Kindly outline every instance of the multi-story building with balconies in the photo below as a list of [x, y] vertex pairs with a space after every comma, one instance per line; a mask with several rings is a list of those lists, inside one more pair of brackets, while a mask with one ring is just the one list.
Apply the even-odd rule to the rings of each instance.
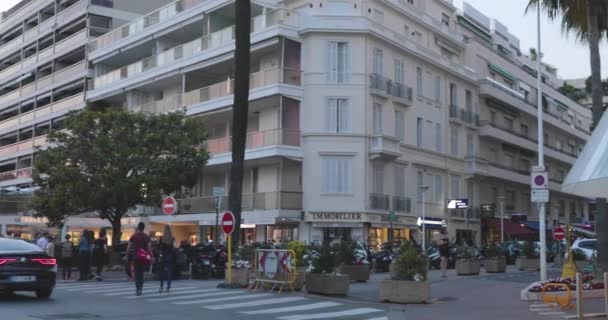
[[[452, 239], [480, 241], [482, 228], [481, 206], [496, 203], [503, 196], [506, 214], [525, 214], [534, 219], [529, 197], [529, 173], [536, 157], [535, 121], [534, 63], [519, 54], [519, 41], [504, 28], [467, 5], [462, 13], [448, 0], [342, 0], [336, 1], [270, 0], [253, 2], [251, 24], [251, 86], [243, 201], [243, 239], [254, 242], [298, 239], [323, 242], [336, 238], [363, 240], [374, 246], [388, 240], [391, 227], [393, 239], [421, 239], [420, 225], [424, 223], [433, 241], [444, 228]], [[178, 240], [201, 241], [214, 238], [215, 212], [214, 186], [228, 189], [231, 143], [234, 61], [234, 0], [179, 0], [167, 3], [150, 3], [145, 14], [128, 20], [125, 15], [111, 15], [102, 23], [111, 30], [93, 39], [81, 50], [90, 63], [86, 100], [90, 104], [151, 113], [183, 111], [189, 116], [203, 118], [210, 137], [205, 145], [213, 157], [200, 173], [199, 183], [180, 201], [180, 214], [169, 218], [141, 208], [134, 212], [147, 217], [155, 231], [171, 221]], [[559, 193], [558, 185], [588, 137], [590, 113], [554, 90], [558, 81], [553, 70], [547, 69], [545, 77], [546, 163], [551, 173], [552, 205], [558, 216], [587, 215], [584, 200]], [[469, 209], [446, 209], [449, 199], [468, 199]], [[219, 207], [225, 210], [227, 202], [224, 196]], [[109, 12], [109, 7], [95, 13]]]

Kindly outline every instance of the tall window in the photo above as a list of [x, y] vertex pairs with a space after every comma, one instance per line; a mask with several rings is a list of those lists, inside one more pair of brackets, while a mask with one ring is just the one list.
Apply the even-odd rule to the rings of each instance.
[[422, 68], [418, 67], [416, 69], [416, 76], [417, 86], [416, 91], [418, 96], [423, 96], [423, 73]]
[[452, 83], [450, 85], [450, 105], [454, 105], [457, 106], [458, 104], [458, 92], [457, 85]]
[[404, 113], [400, 110], [395, 110], [395, 135], [402, 143], [405, 139], [405, 124]]
[[504, 117], [505, 128], [510, 131], [513, 131], [513, 119], [506, 117]]
[[443, 183], [442, 176], [440, 175], [435, 175], [435, 202], [439, 202], [440, 203], [442, 202], [443, 190]]
[[526, 137], [528, 137], [529, 133], [529, 127], [525, 124], [520, 124], [520, 131], [521, 135], [522, 135]]
[[467, 135], [467, 156], [474, 156], [475, 151], [474, 146], [474, 142], [473, 135], [469, 133]]
[[418, 171], [417, 174], [417, 199], [418, 201], [422, 201], [422, 191], [421, 187], [422, 187], [424, 183], [424, 179], [423, 174], [421, 171]]
[[417, 118], [417, 147], [421, 148], [423, 145], [423, 119], [421, 118]]
[[352, 131], [352, 118], [350, 104], [348, 99], [334, 98], [330, 98], [326, 100], [326, 131], [334, 133], [348, 133]]
[[466, 90], [465, 95], [466, 110], [472, 112], [473, 110], [473, 98], [472, 93], [470, 90]]
[[451, 154], [454, 156], [459, 156], [459, 132], [458, 127], [454, 126], [452, 126], [450, 131], [451, 147], [450, 145]]
[[373, 134], [378, 135], [382, 135], [383, 133], [383, 120], [382, 105], [375, 103], [373, 106]]
[[350, 67], [350, 46], [348, 42], [328, 42], [328, 81], [333, 82], [341, 83], [345, 83], [349, 81], [351, 72]]
[[435, 147], [436, 151], [441, 152], [442, 152], [442, 134], [441, 125], [440, 123], [436, 123], [435, 126]]
[[395, 166], [394, 169], [394, 177], [395, 187], [394, 185], [395, 196], [404, 197], [405, 195], [405, 170], [403, 167], [399, 166]]
[[441, 103], [441, 77], [438, 75], [436, 75], [435, 78], [435, 100], [437, 103]]
[[460, 197], [460, 176], [455, 175], [451, 175], [451, 191], [450, 189], [451, 194], [451, 198], [452, 198], [456, 199]]
[[373, 73], [381, 75], [383, 74], [383, 51], [379, 49], [374, 49], [373, 58]]
[[384, 167], [383, 163], [374, 163], [372, 169], [373, 167], [373, 193], [378, 194], [384, 194]]
[[405, 65], [403, 60], [399, 59], [395, 59], [395, 82], [400, 83], [404, 83], [405, 73]]
[[322, 157], [323, 173], [323, 187], [322, 189], [324, 193], [346, 193], [344, 194], [352, 193], [352, 157], [331, 156], [333, 157]]

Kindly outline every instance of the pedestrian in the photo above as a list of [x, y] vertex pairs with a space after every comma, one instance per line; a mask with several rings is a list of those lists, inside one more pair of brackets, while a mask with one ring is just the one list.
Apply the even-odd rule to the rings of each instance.
[[70, 241], [71, 237], [69, 234], [65, 234], [65, 241], [61, 243], [61, 258], [62, 274], [63, 280], [70, 280], [71, 276], [71, 269], [73, 260], [74, 252], [74, 244]]
[[106, 230], [101, 228], [100, 233], [98, 238], [94, 240], [93, 252], [93, 256], [96, 267], [96, 281], [102, 281], [101, 273], [106, 262], [107, 252], [108, 251]]
[[442, 243], [439, 248], [440, 258], [441, 259], [440, 264], [442, 274], [441, 278], [446, 278], [447, 276], [447, 270], [449, 258], [450, 251], [448, 239], [444, 238], [443, 240], [442, 238]]
[[47, 241], [48, 239], [48, 243], [45, 249], [46, 254], [51, 257], [55, 257], [55, 248], [54, 239], [53, 237], [49, 235]]
[[79, 265], [80, 275], [78, 281], [85, 281], [89, 280], [90, 276], [90, 267], [91, 257], [92, 241], [91, 231], [87, 230], [84, 230], [80, 239], [79, 244], [78, 250], [79, 256]]
[[48, 244], [49, 243], [48, 238], [50, 235], [48, 231], [45, 231], [36, 241], [36, 245], [42, 249], [42, 250], [46, 250], [46, 248]]
[[143, 288], [145, 267], [151, 264], [153, 260], [151, 254], [152, 250], [150, 237], [144, 232], [145, 225], [142, 221], [137, 226], [137, 232], [130, 237], [127, 252], [132, 253], [135, 277], [136, 291], [136, 296], [141, 296]]
[[174, 237], [172, 235], [171, 229], [169, 225], [165, 225], [163, 235], [160, 240], [159, 244], [160, 258], [160, 284], [159, 293], [163, 292], [164, 284], [165, 280], [167, 284], [166, 288], [166, 292], [169, 293], [170, 291], [173, 273], [175, 265], [176, 256], [175, 255], [175, 249], [174, 245], [175, 241]]

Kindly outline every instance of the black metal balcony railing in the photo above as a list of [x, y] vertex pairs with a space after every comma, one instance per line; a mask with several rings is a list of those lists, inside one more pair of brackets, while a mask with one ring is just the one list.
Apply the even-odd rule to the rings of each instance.
[[[280, 192], [269, 192], [245, 194], [242, 195], [242, 210], [252, 211], [255, 210], [273, 210], [277, 209], [294, 210], [302, 210], [302, 192], [288, 192], [282, 191]], [[216, 204], [216, 198], [212, 196], [204, 196], [206, 197], [188, 198], [178, 200], [181, 212], [186, 213], [196, 213], [215, 212]], [[228, 197], [226, 196], [221, 198], [220, 208], [225, 209], [228, 204]]]
[[406, 100], [410, 102], [412, 101], [413, 92], [412, 88], [398, 82], [394, 82], [393, 85], [392, 95], [398, 98]]
[[389, 195], [377, 194], [370, 194], [370, 207], [371, 209], [382, 210], [390, 210], [390, 197]]
[[372, 73], [371, 75], [370, 73], [370, 88], [374, 90], [380, 91], [384, 93], [390, 94], [391, 89], [392, 85], [392, 80], [389, 79], [379, 74]]
[[370, 209], [379, 210], [383, 210], [387, 211], [390, 210], [400, 212], [411, 212], [411, 199], [407, 197], [395, 196], [391, 196], [382, 194], [378, 194], [372, 193], [370, 196], [370, 203], [369, 205]]
[[370, 88], [375, 91], [401, 99], [405, 100], [411, 103], [413, 95], [412, 88], [404, 84], [399, 82], [395, 82], [391, 79], [375, 73], [371, 73], [370, 76]]
[[392, 198], [392, 209], [393, 211], [404, 212], [411, 212], [411, 200], [412, 199], [404, 197], [394, 196]]
[[454, 104], [450, 104], [450, 118], [461, 121], [463, 123], [464, 123], [472, 125], [479, 126], [480, 121], [479, 120], [479, 114], [472, 111], [463, 109]]

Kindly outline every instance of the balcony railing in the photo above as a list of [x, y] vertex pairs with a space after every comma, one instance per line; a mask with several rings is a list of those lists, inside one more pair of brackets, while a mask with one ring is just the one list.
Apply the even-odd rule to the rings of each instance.
[[370, 76], [370, 88], [373, 93], [378, 93], [382, 95], [391, 96], [396, 98], [401, 99], [410, 103], [412, 102], [412, 88], [407, 86], [404, 84], [399, 82], [395, 82], [391, 79], [379, 74], [373, 73]]
[[370, 207], [371, 209], [382, 210], [390, 210], [390, 197], [389, 195], [379, 194], [370, 194]]
[[393, 211], [404, 212], [411, 212], [411, 199], [406, 197], [393, 196], [392, 199], [392, 209]]
[[412, 88], [401, 83], [397, 82], [393, 82], [392, 94], [394, 97], [408, 101], [410, 103], [412, 102], [413, 92]]
[[454, 104], [450, 104], [449, 114], [451, 119], [456, 120], [469, 125], [479, 126], [479, 114], [472, 111], [463, 109]]
[[17, 179], [27, 179], [32, 177], [32, 169], [31, 167], [29, 168], [25, 168], [7, 172], [0, 173], [0, 181], [5, 181]]
[[[163, 113], [181, 110], [185, 107], [194, 105], [208, 101], [229, 96], [233, 94], [234, 86], [234, 80], [228, 80], [195, 90], [183, 94], [170, 97], [135, 107], [133, 110], [138, 112]], [[300, 86], [301, 71], [292, 69], [282, 68], [271, 68], [250, 74], [250, 89], [255, 89], [279, 83], [281, 83]]]
[[[234, 40], [235, 32], [235, 27], [231, 26], [209, 34], [206, 36], [167, 50], [157, 55], [144, 59], [102, 75], [92, 80], [89, 85], [91, 89], [99, 89], [112, 83], [122, 80], [127, 79], [139, 74], [182, 60], [200, 55], [203, 52], [230, 42]], [[252, 33], [256, 33], [272, 26], [285, 23], [283, 17], [292, 15], [293, 13], [280, 9], [276, 9], [265, 14], [252, 18]]]
[[50, 105], [33, 110], [4, 120], [0, 121], [0, 130], [12, 127], [44, 116], [53, 113], [84, 103], [84, 94], [83, 93], [61, 100]]
[[[251, 132], [247, 134], [246, 149], [252, 149], [269, 146], [278, 145], [300, 146], [300, 130], [283, 129], [279, 128], [263, 131]], [[209, 140], [204, 143], [207, 150], [210, 154], [217, 154], [228, 153], [232, 151], [232, 137], [225, 137], [216, 139]]]
[[[251, 193], [242, 195], [242, 210], [246, 211], [261, 210], [275, 210], [279, 209], [288, 210], [302, 210], [302, 192], [291, 192], [279, 191], [273, 192]], [[215, 212], [216, 202], [215, 197], [211, 196], [204, 196], [206, 197], [188, 198], [179, 200], [180, 206], [180, 210], [184, 213], [192, 213]], [[220, 208], [226, 208], [229, 200], [227, 196], [222, 198]]]
[[18, 152], [26, 150], [30, 150], [36, 147], [42, 146], [47, 143], [47, 135], [41, 136], [7, 145], [0, 147], [0, 156]]

